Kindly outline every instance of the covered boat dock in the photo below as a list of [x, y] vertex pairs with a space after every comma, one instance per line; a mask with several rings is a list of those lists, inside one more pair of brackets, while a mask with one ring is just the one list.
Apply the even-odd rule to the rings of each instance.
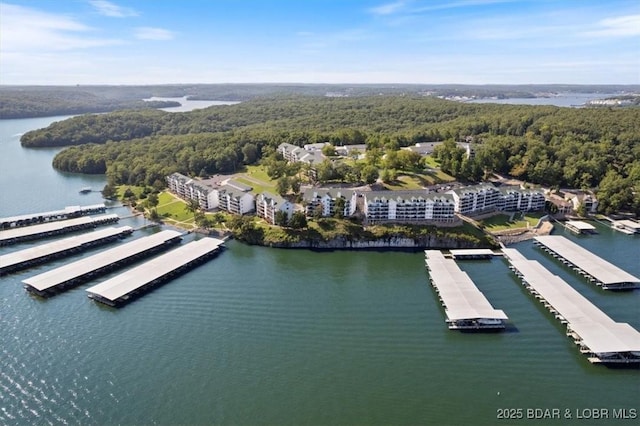
[[119, 218], [117, 214], [109, 214], [97, 216], [85, 216], [77, 218], [46, 223], [30, 226], [0, 231], [0, 246], [14, 244], [22, 241], [38, 239], [71, 232], [83, 229], [92, 228], [102, 224], [113, 223], [117, 222]]
[[571, 337], [580, 348], [580, 352], [586, 355], [591, 363], [598, 363], [622, 365], [628, 364], [633, 365], [640, 365], [640, 333], [627, 323], [617, 323], [567, 283], [559, 277], [553, 274], [536, 261], [526, 259], [516, 249], [506, 248], [503, 251], [510, 264], [510, 268], [521, 280], [526, 289], [535, 297], [563, 324], [567, 326], [567, 336]]
[[68, 206], [61, 210], [28, 214], [10, 217], [0, 218], [0, 229], [8, 229], [17, 227], [30, 226], [36, 224], [61, 220], [74, 218], [82, 216], [100, 213], [104, 213], [107, 207], [103, 204], [94, 204], [96, 205], [78, 206]]
[[105, 304], [112, 306], [119, 306], [129, 301], [135, 296], [148, 289], [173, 278], [202, 263], [214, 256], [221, 248], [224, 241], [218, 239], [206, 237], [192, 242], [159, 256], [97, 285], [87, 289], [88, 297]]
[[143, 237], [119, 246], [29, 278], [23, 281], [27, 290], [44, 297], [52, 295], [66, 288], [80, 284], [107, 272], [124, 266], [134, 261], [168, 248], [180, 242], [181, 232], [170, 230], [165, 230], [149, 236]]
[[12, 272], [55, 259], [63, 257], [77, 252], [82, 251], [94, 246], [107, 243], [130, 234], [133, 232], [133, 228], [126, 226], [116, 228], [110, 227], [40, 245], [0, 256], [0, 275]]
[[583, 221], [565, 221], [564, 224], [566, 228], [577, 234], [592, 234], [597, 232], [595, 226]]
[[534, 243], [548, 253], [590, 281], [606, 290], [622, 290], [640, 288], [640, 279], [636, 277], [585, 249], [566, 238], [561, 236], [539, 236], [534, 238]]
[[447, 317], [446, 321], [450, 329], [461, 330], [499, 330], [505, 328], [505, 321], [509, 319], [503, 311], [494, 309], [483, 294], [479, 290], [465, 272], [459, 269], [454, 260], [448, 259], [438, 250], [425, 250], [425, 261], [431, 283], [435, 289], [444, 308]]
[[455, 260], [486, 259], [490, 259], [497, 255], [490, 249], [451, 249], [450, 251], [451, 257]]

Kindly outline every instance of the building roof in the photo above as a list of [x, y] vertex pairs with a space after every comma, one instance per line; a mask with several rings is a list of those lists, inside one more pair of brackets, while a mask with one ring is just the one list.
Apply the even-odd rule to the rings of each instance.
[[485, 191], [498, 191], [498, 188], [490, 184], [482, 184], [470, 186], [456, 188], [447, 192], [454, 193], [458, 195], [462, 195], [468, 193], [478, 192]]
[[35, 219], [41, 217], [50, 217], [66, 215], [101, 209], [105, 209], [106, 208], [105, 204], [101, 203], [99, 204], [90, 205], [84, 206], [68, 206], [61, 210], [48, 211], [48, 212], [33, 213], [15, 216], [10, 217], [0, 218], [0, 224], [29, 220]]
[[118, 262], [162, 245], [172, 239], [180, 237], [181, 233], [177, 231], [169, 230], [165, 230], [155, 234], [132, 241], [96, 254], [65, 265], [60, 267], [26, 279], [23, 282], [39, 291], [43, 291], [65, 283], [76, 278]]
[[406, 200], [417, 199], [432, 200], [434, 201], [439, 200], [453, 203], [452, 195], [441, 193], [431, 193], [426, 190], [406, 190], [404, 191], [371, 191], [363, 193], [366, 202], [371, 201], [377, 198], [389, 200], [396, 200], [401, 199]]
[[621, 283], [640, 283], [640, 279], [634, 276], [576, 244], [563, 236], [549, 235], [535, 237], [536, 241], [564, 258], [593, 277], [597, 280], [606, 285]]
[[339, 188], [310, 188], [304, 191], [303, 198], [306, 201], [310, 201], [317, 197], [323, 197], [327, 195], [332, 198], [342, 197], [346, 199], [351, 199], [355, 192], [354, 190]]
[[236, 180], [230, 179], [224, 184], [229, 187], [233, 187], [233, 188], [243, 192], [248, 192], [252, 190], [253, 188], [238, 181]]
[[445, 258], [440, 250], [425, 250], [425, 258], [432, 284], [437, 288], [439, 295], [443, 301], [448, 319], [452, 321], [482, 319], [493, 319], [508, 320], [507, 315], [501, 310], [494, 309], [485, 297], [475, 285], [465, 272], [461, 271], [454, 260]]
[[284, 205], [282, 204], [288, 203], [288, 201], [282, 197], [265, 191], [259, 194], [258, 193], [258, 197], [262, 197], [266, 202], [272, 201], [276, 205]]

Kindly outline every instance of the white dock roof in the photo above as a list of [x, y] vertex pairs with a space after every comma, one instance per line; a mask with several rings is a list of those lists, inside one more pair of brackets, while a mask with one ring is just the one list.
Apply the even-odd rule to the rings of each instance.
[[[522, 275], [524, 280], [558, 312], [568, 323], [569, 328], [579, 336], [585, 346], [595, 353], [600, 354], [620, 352], [640, 352], [640, 333], [627, 323], [617, 323], [562, 279], [550, 272], [539, 263], [535, 261], [505, 253], [513, 267]], [[515, 249], [508, 249], [515, 252]]]
[[562, 236], [550, 236], [535, 236], [535, 240], [573, 264], [604, 284], [607, 285], [619, 283], [640, 283], [640, 278], [636, 277], [605, 260], [597, 256], [566, 238]]
[[431, 280], [436, 288], [446, 307], [446, 312], [448, 319], [455, 321], [469, 319], [495, 319], [508, 320], [507, 315], [501, 310], [494, 309], [483, 294], [479, 290], [465, 272], [459, 269], [454, 260], [448, 259], [438, 250], [426, 250], [425, 254]]
[[87, 292], [113, 302], [147, 284], [164, 276], [174, 270], [211, 252], [218, 249], [223, 243], [223, 241], [215, 238], [205, 238], [192, 242], [166, 253], [118, 275], [86, 290]]
[[63, 239], [10, 253], [5, 255], [0, 256], [0, 267], [4, 268], [30, 261], [62, 252], [105, 238], [133, 231], [132, 227], [126, 226], [116, 228], [110, 227]]
[[171, 230], [165, 230], [155, 234], [135, 240], [82, 259], [77, 261], [23, 280], [23, 283], [28, 285], [39, 291], [43, 291], [65, 283], [75, 278], [99, 269], [113, 264], [122, 260], [159, 246], [172, 239], [181, 236], [180, 232]]
[[623, 226], [627, 228], [635, 230], [636, 232], [640, 232], [640, 223], [631, 220], [625, 219], [624, 220], [620, 220], [614, 221], [614, 224]]
[[454, 258], [458, 257], [473, 256], [493, 256], [496, 254], [490, 249], [451, 249], [450, 252]]
[[573, 227], [579, 230], [580, 231], [591, 231], [596, 229], [595, 226], [583, 221], [565, 221], [566, 225]]
[[29, 220], [40, 217], [53, 217], [62, 215], [66, 215], [78, 212], [89, 211], [98, 209], [102, 209], [106, 208], [105, 204], [101, 203], [99, 204], [90, 205], [84, 206], [68, 206], [61, 210], [57, 210], [45, 212], [34, 213], [26, 214], [15, 216], [10, 217], [0, 218], [0, 223], [8, 223], [17, 222], [23, 220]]
[[85, 216], [77, 218], [46, 223], [30, 226], [0, 231], [0, 242], [7, 240], [56, 231], [85, 224], [96, 223], [107, 220], [118, 218], [118, 214], [106, 214], [108, 215], [91, 216], [93, 217]]

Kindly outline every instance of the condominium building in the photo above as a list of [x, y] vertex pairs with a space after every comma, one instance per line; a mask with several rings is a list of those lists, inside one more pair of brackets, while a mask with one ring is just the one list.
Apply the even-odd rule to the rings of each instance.
[[351, 190], [336, 188], [332, 189], [312, 188], [305, 191], [303, 196], [303, 200], [305, 204], [305, 211], [307, 216], [313, 216], [317, 209], [321, 209], [321, 215], [325, 217], [332, 216], [335, 214], [337, 200], [342, 199], [344, 204], [343, 213], [345, 217], [353, 215], [356, 210], [356, 203], [357, 195], [355, 191]]
[[283, 198], [277, 195], [274, 195], [264, 191], [256, 196], [256, 215], [265, 219], [268, 223], [275, 224], [275, 216], [278, 211], [283, 211], [287, 215], [287, 219], [290, 219], [294, 210], [294, 204]]
[[500, 195], [497, 200], [495, 208], [502, 211], [538, 211], [544, 209], [546, 200], [544, 195], [540, 190], [532, 189], [524, 189], [516, 187], [503, 187], [499, 189]]
[[443, 194], [429, 193], [425, 190], [417, 190], [415, 191], [380, 191], [364, 192], [364, 213], [370, 223], [389, 221], [421, 222], [426, 221], [449, 222], [454, 220], [454, 212], [455, 204], [453, 198], [450, 194]]
[[174, 173], [166, 177], [170, 191], [184, 199], [190, 199], [198, 201], [201, 209], [205, 210], [209, 210], [217, 206], [217, 195], [212, 188], [199, 181], [193, 179], [179, 173]]
[[483, 184], [455, 189], [447, 192], [454, 198], [456, 212], [465, 215], [472, 215], [495, 210], [497, 201], [499, 197], [500, 193], [498, 189], [492, 185], [488, 184]]

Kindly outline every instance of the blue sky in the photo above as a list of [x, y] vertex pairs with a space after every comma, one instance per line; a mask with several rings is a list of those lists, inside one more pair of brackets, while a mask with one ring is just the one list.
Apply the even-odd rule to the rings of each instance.
[[272, 82], [323, 83], [525, 84], [530, 83], [596, 84], [640, 84], [640, 0], [545, 0], [523, 1], [495, 0], [360, 0], [136, 0], [0, 0], [0, 84], [128, 84]]

